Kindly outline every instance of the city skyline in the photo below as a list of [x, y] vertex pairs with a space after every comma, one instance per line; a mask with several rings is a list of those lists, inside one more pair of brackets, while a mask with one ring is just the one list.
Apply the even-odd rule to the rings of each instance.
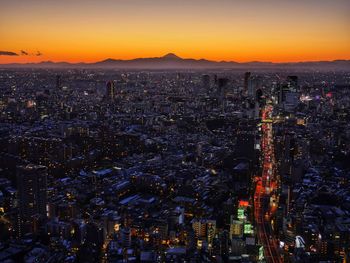
[[350, 0], [59, 0], [0, 0], [0, 262], [101, 263], [164, 263], [179, 262], [228, 263], [350, 262]]
[[2, 1], [0, 34], [4, 36], [0, 45], [0, 64], [13, 63], [26, 63], [46, 61], [65, 61], [74, 63], [81, 62], [90, 63], [108, 58], [125, 59], [156, 57], [172, 52], [184, 58], [205, 59], [217, 61], [235, 61], [239, 62], [258, 61], [285, 62], [350, 59], [348, 25], [350, 21], [347, 15], [350, 7], [350, 3], [344, 0], [330, 1], [280, 1], [270, 0], [263, 3], [256, 1], [243, 2], [222, 0], [218, 1], [144, 1], [140, 0], [124, 1], [105, 1], [101, 2], [89, 1], [44, 1], [31, 0], [26, 2], [14, 1]]

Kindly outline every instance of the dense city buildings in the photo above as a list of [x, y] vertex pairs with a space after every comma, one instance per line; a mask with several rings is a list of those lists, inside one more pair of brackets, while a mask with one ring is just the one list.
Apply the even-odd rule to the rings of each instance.
[[17, 166], [17, 175], [16, 179], [17, 183], [18, 215], [19, 219], [19, 224], [18, 235], [21, 236], [23, 232], [37, 232], [34, 226], [36, 217], [39, 219], [41, 218], [45, 218], [47, 213], [46, 211], [47, 203], [47, 169], [45, 166], [33, 165], [28, 165], [24, 166]]
[[[350, 256], [350, 71], [325, 71], [298, 69], [291, 70], [271, 68], [233, 69], [159, 70], [129, 70], [81, 68], [43, 68], [34, 69], [16, 68], [0, 70], [0, 262], [278, 262], [349, 262]], [[179, 60], [175, 55], [168, 55], [167, 60]]]
[[0, 0], [0, 263], [294, 263], [350, 263], [350, 0], [309, 0], [305, 1], [257, 0], [76, 0], [70, 1]]

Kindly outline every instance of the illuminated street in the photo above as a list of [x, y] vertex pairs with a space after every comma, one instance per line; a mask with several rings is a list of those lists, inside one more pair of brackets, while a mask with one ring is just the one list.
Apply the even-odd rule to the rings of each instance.
[[261, 128], [262, 132], [262, 142], [261, 140], [263, 157], [262, 174], [257, 183], [254, 197], [255, 203], [255, 217], [257, 225], [258, 237], [264, 248], [264, 252], [267, 262], [283, 262], [279, 254], [278, 240], [275, 239], [271, 226], [271, 222], [270, 220], [271, 216], [275, 211], [276, 204], [270, 207], [270, 198], [273, 196], [277, 186], [274, 170], [274, 164], [273, 141], [271, 116], [272, 112], [272, 107], [266, 106], [262, 111], [262, 124]]

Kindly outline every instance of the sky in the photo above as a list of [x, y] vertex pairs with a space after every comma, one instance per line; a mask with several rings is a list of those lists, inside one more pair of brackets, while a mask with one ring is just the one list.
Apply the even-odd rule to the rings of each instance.
[[189, 58], [245, 62], [250, 61], [262, 61], [283, 62], [350, 59], [350, 0], [41, 0], [0, 0], [0, 63], [52, 61], [91, 62], [103, 60], [107, 58], [128, 59], [143, 57], [158, 57], [170, 52], [184, 58]]

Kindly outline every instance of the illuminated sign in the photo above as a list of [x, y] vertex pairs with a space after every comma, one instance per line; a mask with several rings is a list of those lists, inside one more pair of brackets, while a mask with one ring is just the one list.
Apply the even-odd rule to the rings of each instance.
[[246, 218], [244, 209], [240, 208], [237, 210], [237, 218], [240, 219], [245, 219]]
[[253, 234], [253, 229], [251, 224], [244, 224], [244, 234]]
[[259, 253], [258, 260], [260, 261], [264, 260], [264, 250], [262, 245], [259, 249]]
[[264, 123], [271, 123], [274, 121], [271, 119], [266, 119], [261, 121]]
[[249, 203], [249, 202], [244, 200], [240, 200], [239, 203], [239, 207], [248, 207]]
[[305, 248], [305, 243], [304, 239], [300, 236], [296, 236], [295, 240], [296, 248]]
[[305, 120], [300, 118], [298, 118], [297, 121], [297, 125], [305, 125]]
[[114, 231], [117, 232], [120, 230], [120, 224], [118, 223], [117, 222], [114, 226]]
[[280, 242], [280, 248], [284, 248], [285, 244], [285, 242], [281, 241]]

